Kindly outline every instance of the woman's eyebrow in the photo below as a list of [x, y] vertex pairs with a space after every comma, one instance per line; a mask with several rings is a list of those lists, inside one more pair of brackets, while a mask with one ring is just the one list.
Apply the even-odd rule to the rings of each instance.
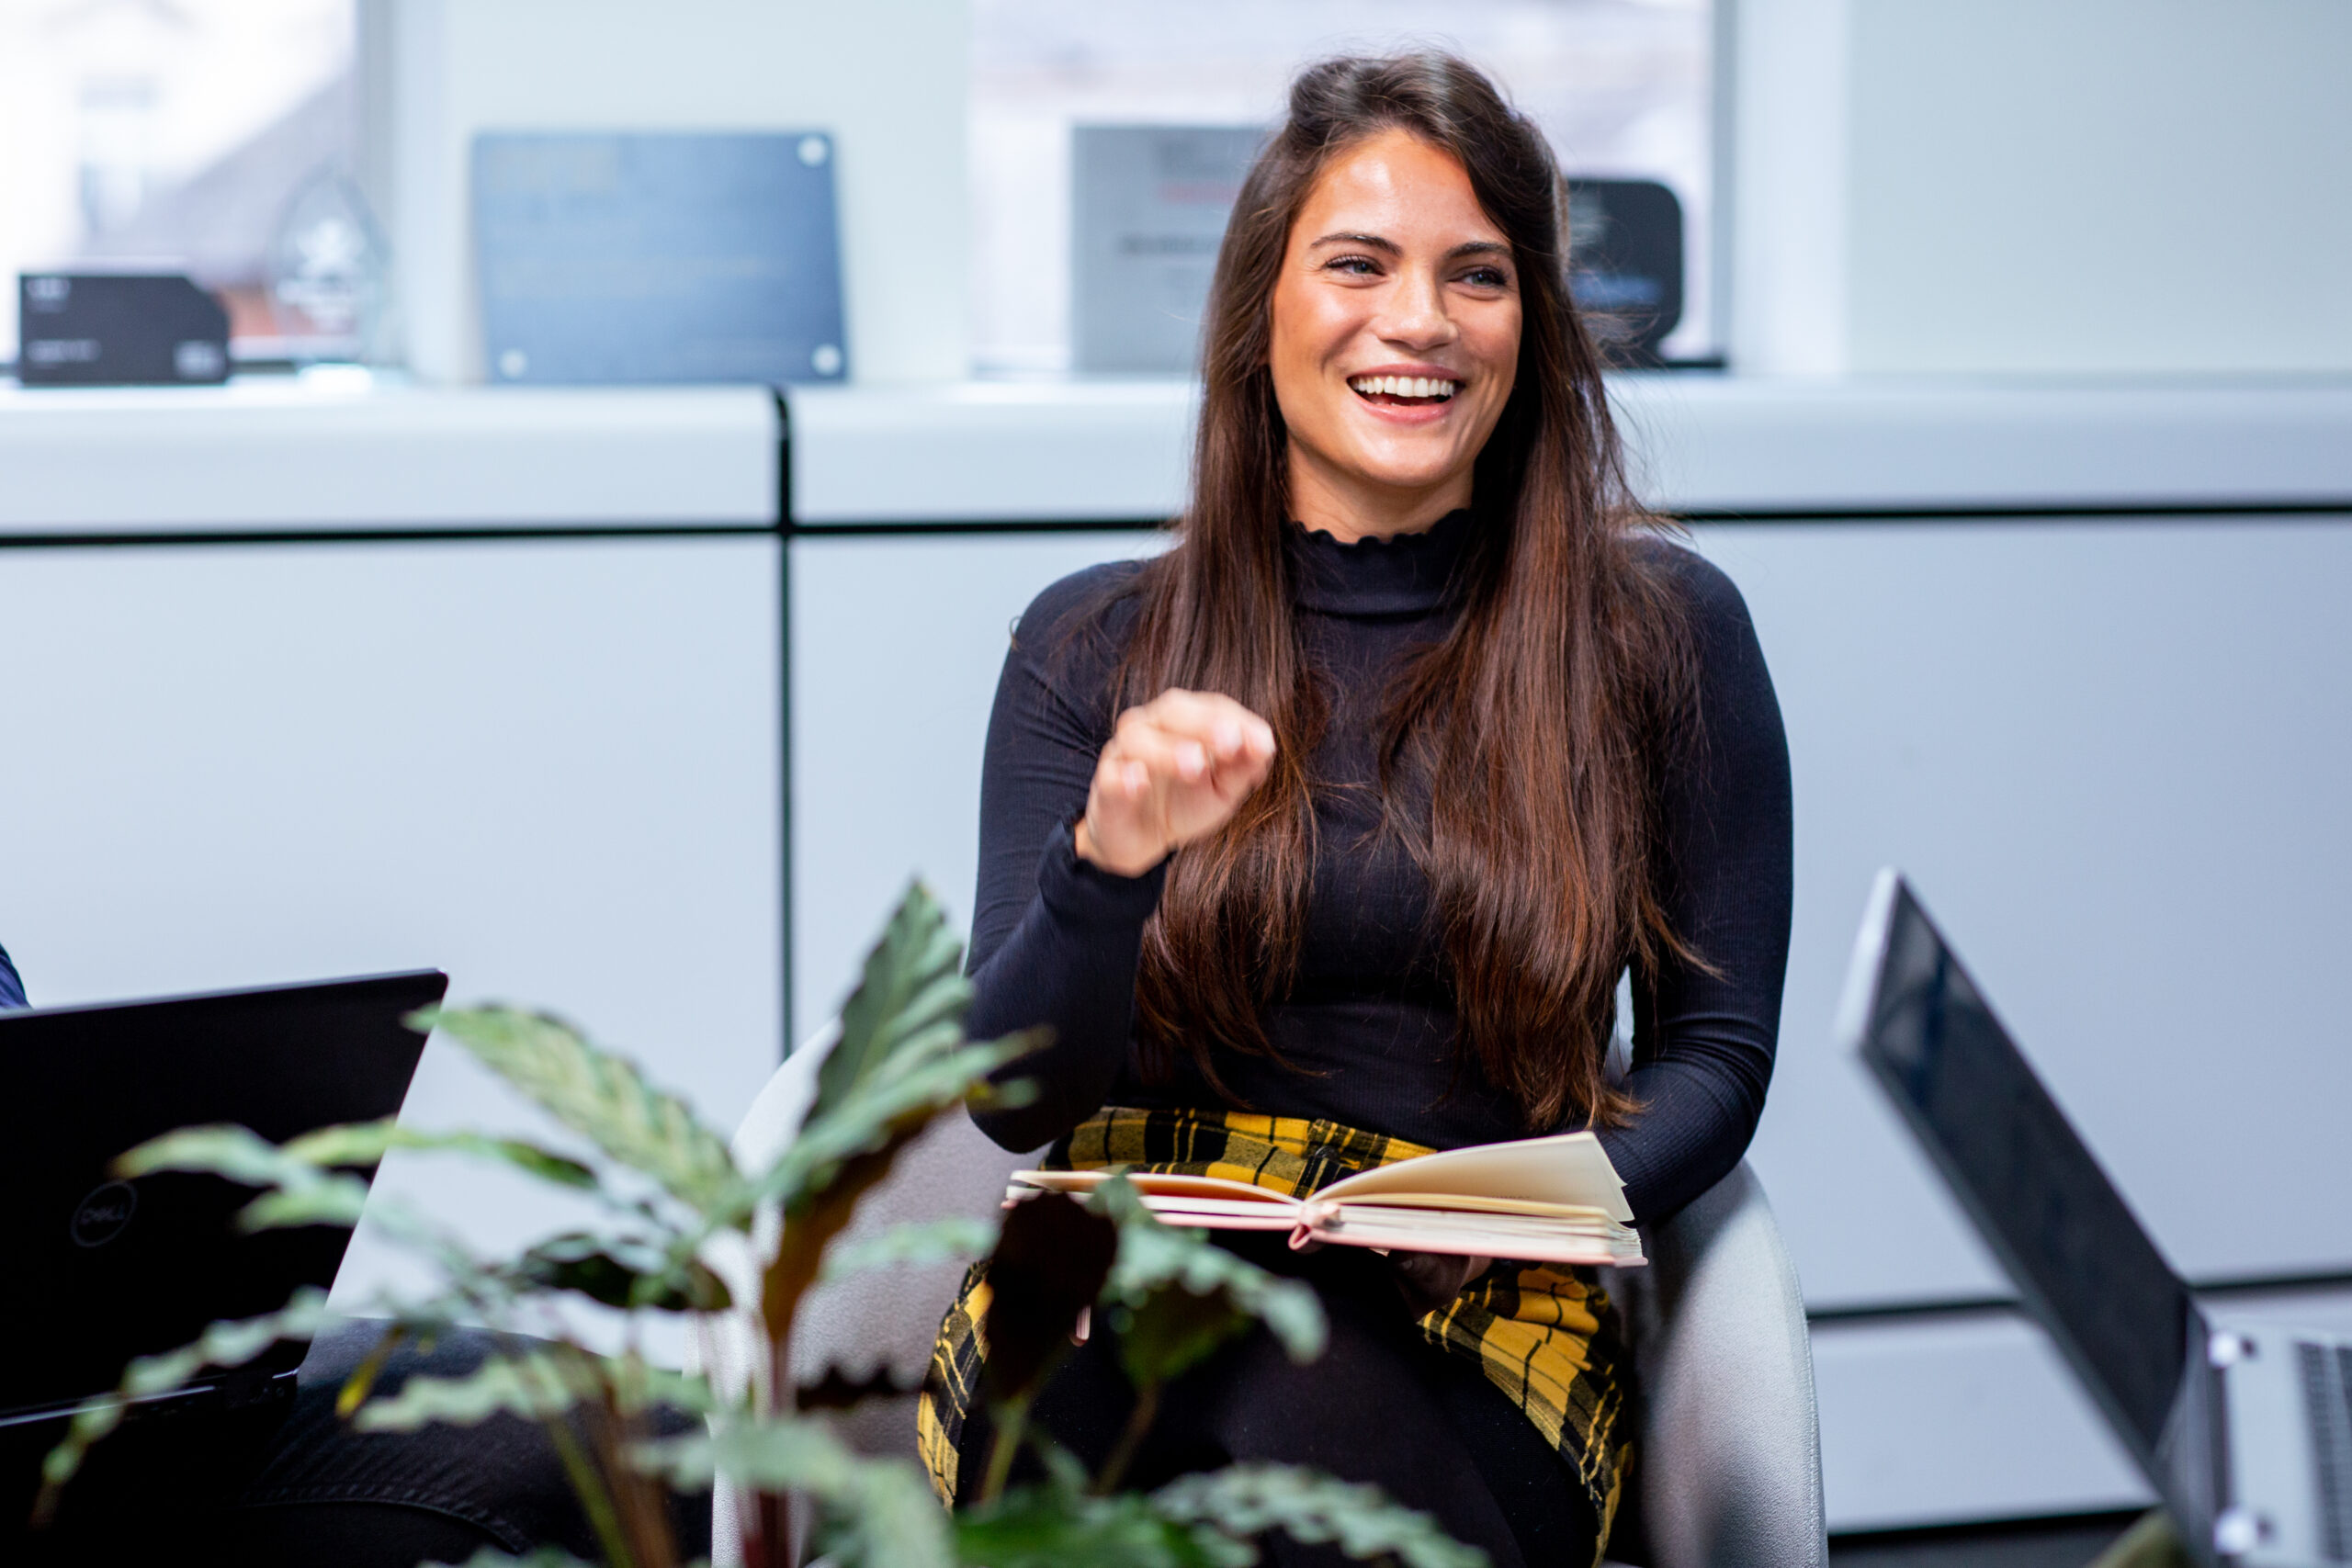
[[[1366, 232], [1339, 231], [1322, 235], [1310, 243], [1310, 248], [1331, 244], [1354, 244], [1396, 256], [1403, 254], [1402, 247], [1383, 236]], [[1510, 247], [1504, 243], [1493, 241], [1476, 241], [1456, 245], [1445, 254], [1449, 261], [1475, 255], [1510, 255]]]

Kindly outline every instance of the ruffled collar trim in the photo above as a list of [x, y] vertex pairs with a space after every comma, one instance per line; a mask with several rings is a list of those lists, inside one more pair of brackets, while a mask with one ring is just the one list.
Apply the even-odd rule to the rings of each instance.
[[1294, 597], [1301, 609], [1342, 615], [1374, 615], [1426, 613], [1443, 604], [1472, 526], [1473, 513], [1464, 508], [1446, 514], [1427, 530], [1384, 538], [1369, 537], [1351, 543], [1294, 522], [1286, 528], [1285, 542], [1293, 568]]

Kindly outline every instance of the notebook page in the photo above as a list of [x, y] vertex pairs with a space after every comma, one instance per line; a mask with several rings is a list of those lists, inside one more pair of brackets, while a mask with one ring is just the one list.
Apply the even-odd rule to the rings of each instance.
[[1356, 1174], [1322, 1190], [1316, 1196], [1324, 1200], [1360, 1201], [1390, 1193], [1514, 1199], [1599, 1208], [1619, 1221], [1630, 1223], [1633, 1217], [1619, 1179], [1597, 1138], [1588, 1131], [1499, 1144], [1474, 1145], [1394, 1163]]

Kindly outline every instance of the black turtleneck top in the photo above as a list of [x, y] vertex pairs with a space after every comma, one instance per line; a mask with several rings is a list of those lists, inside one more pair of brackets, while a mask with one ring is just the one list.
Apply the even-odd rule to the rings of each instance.
[[[1282, 1060], [1221, 1049], [1216, 1064], [1228, 1089], [1259, 1111], [1321, 1119], [1441, 1148], [1527, 1135], [1516, 1108], [1454, 1044], [1454, 1018], [1427, 882], [1395, 836], [1373, 833], [1380, 810], [1374, 733], [1387, 679], [1401, 654], [1445, 635], [1453, 612], [1445, 590], [1473, 515], [1456, 512], [1425, 533], [1351, 545], [1294, 525], [1285, 542], [1306, 649], [1330, 701], [1330, 718], [1311, 765], [1319, 841], [1296, 981], [1263, 1015]], [[994, 702], [983, 769], [979, 876], [969, 962], [977, 993], [967, 1024], [976, 1039], [1046, 1023], [1054, 1043], [1007, 1072], [1038, 1085], [1031, 1105], [976, 1112], [980, 1127], [1007, 1148], [1034, 1148], [1060, 1137], [1102, 1105], [1218, 1109], [1227, 1104], [1187, 1063], [1148, 1082], [1134, 1054], [1134, 998], [1142, 931], [1159, 901], [1166, 867], [1124, 878], [1077, 859], [1072, 834], [1117, 715], [1114, 674], [1135, 622], [1134, 561], [1081, 570], [1045, 590], [1019, 621]], [[1600, 1134], [1641, 1221], [1666, 1217], [1728, 1172], [1743, 1155], [1760, 1113], [1773, 1058], [1792, 905], [1789, 761], [1776, 698], [1743, 601], [1721, 571], [1688, 551], [1658, 543], [1690, 605], [1700, 668], [1699, 743], [1664, 770], [1665, 908], [1673, 928], [1716, 972], [1672, 961], [1635, 978], [1630, 1089], [1645, 1106], [1632, 1125]]]

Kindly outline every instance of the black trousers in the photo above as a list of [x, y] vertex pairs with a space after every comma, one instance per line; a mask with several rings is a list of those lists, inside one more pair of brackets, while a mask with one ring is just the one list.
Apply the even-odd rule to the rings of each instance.
[[[319, 1341], [304, 1361], [292, 1404], [259, 1424], [249, 1412], [225, 1412], [143, 1431], [134, 1423], [98, 1447], [88, 1471], [69, 1486], [58, 1527], [0, 1544], [0, 1561], [66, 1563], [147, 1561], [259, 1568], [409, 1568], [423, 1562], [461, 1563], [487, 1546], [516, 1554], [552, 1544], [592, 1562], [603, 1556], [549, 1439], [537, 1424], [503, 1416], [473, 1427], [435, 1426], [412, 1433], [360, 1433], [334, 1414], [334, 1401], [345, 1379], [376, 1341], [376, 1327], [362, 1323]], [[459, 1376], [480, 1365], [490, 1346], [488, 1336], [459, 1334], [443, 1338], [428, 1355], [404, 1346], [388, 1363], [376, 1389], [390, 1393], [411, 1375]], [[684, 1562], [709, 1555], [710, 1516], [707, 1495], [675, 1499], [671, 1519]], [[687, 1429], [691, 1417], [665, 1412], [658, 1424], [665, 1434]]]
[[[1311, 1466], [1350, 1481], [1375, 1483], [1393, 1499], [1434, 1516], [1458, 1540], [1482, 1548], [1497, 1568], [1589, 1563], [1597, 1556], [1598, 1521], [1582, 1486], [1526, 1416], [1476, 1368], [1423, 1341], [1380, 1256], [1351, 1247], [1293, 1254], [1280, 1237], [1235, 1235], [1219, 1240], [1269, 1269], [1304, 1279], [1317, 1291], [1330, 1325], [1330, 1343], [1320, 1359], [1295, 1366], [1264, 1330], [1256, 1328], [1171, 1382], [1125, 1484], [1147, 1490], [1182, 1473], [1254, 1461]], [[1057, 1370], [1033, 1406], [1032, 1419], [1093, 1470], [1108, 1456], [1135, 1404], [1109, 1334], [1097, 1332]], [[967, 1494], [985, 1472], [995, 1432], [984, 1411], [975, 1411], [959, 1440], [959, 1476]], [[1268, 1560], [1285, 1568], [1348, 1562], [1335, 1549], [1306, 1547], [1279, 1537], [1264, 1542]], [[1038, 1468], [1025, 1457], [1015, 1477], [1035, 1478]]]

